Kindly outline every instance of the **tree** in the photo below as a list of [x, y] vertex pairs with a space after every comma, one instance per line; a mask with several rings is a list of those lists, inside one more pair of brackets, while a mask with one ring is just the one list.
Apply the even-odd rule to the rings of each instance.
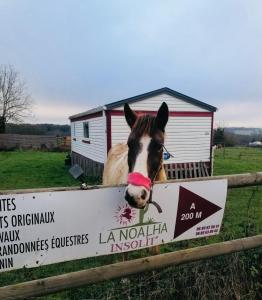
[[18, 123], [22, 122], [25, 118], [31, 115], [32, 101], [31, 97], [27, 92], [25, 83], [20, 80], [18, 72], [10, 65], [0, 65], [0, 133], [5, 133], [6, 124], [11, 121], [11, 122]]
[[224, 144], [224, 128], [218, 127], [218, 128], [214, 130], [214, 145], [220, 144]]

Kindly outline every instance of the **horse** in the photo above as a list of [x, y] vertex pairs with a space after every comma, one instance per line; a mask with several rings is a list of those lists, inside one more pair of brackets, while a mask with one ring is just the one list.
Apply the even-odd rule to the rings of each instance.
[[155, 116], [146, 114], [140, 116], [132, 110], [128, 104], [124, 104], [124, 113], [126, 121], [131, 130], [126, 144], [124, 143], [118, 144], [112, 147], [108, 154], [107, 160], [105, 164], [103, 175], [103, 185], [114, 185], [127, 184], [125, 191], [125, 199], [131, 207], [139, 209], [144, 209], [151, 200], [152, 196], [152, 184], [156, 181], [166, 181], [166, 176], [163, 164], [163, 151], [165, 135], [165, 128], [168, 121], [169, 112], [167, 104], [163, 102]]

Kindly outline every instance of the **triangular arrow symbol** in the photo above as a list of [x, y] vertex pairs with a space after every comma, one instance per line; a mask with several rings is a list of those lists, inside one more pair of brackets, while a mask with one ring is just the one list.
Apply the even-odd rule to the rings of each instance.
[[174, 239], [186, 231], [202, 221], [218, 211], [222, 208], [196, 194], [181, 186], [180, 185], [179, 195], [176, 224], [174, 235]]

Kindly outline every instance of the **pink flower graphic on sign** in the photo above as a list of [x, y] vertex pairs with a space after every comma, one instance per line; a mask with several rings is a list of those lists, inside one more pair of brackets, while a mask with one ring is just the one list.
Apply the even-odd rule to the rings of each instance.
[[134, 219], [136, 214], [136, 210], [132, 208], [126, 203], [127, 204], [121, 205], [123, 206], [118, 206], [115, 216], [114, 216], [119, 224], [121, 225], [125, 225], [125, 226], [132, 222]]

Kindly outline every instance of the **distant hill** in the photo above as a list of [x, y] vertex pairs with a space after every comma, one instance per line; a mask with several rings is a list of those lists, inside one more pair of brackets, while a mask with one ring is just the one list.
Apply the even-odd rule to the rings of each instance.
[[214, 144], [223, 144], [227, 146], [247, 146], [251, 143], [257, 142], [261, 142], [262, 140], [262, 128], [256, 128], [236, 127], [227, 127], [223, 128], [218, 128], [214, 130]]
[[69, 125], [65, 125], [45, 124], [15, 124], [9, 123], [11, 124], [7, 124], [6, 131], [6, 133], [24, 134], [27, 135], [42, 135], [61, 136], [68, 136], [71, 134], [70, 131], [70, 127]]
[[262, 135], [262, 128], [256, 128], [238, 127], [228, 127], [224, 128], [225, 131], [226, 132], [238, 135], [253, 136]]
[[[42, 135], [63, 136], [71, 136], [70, 129], [70, 125], [43, 124], [15, 124], [9, 123], [11, 124], [7, 124], [6, 133], [26, 134], [29, 135]], [[251, 137], [254, 139], [248, 139], [248, 141], [255, 140], [257, 137], [260, 141], [262, 134], [262, 128], [257, 128], [237, 127], [225, 127], [223, 132], [230, 134], [242, 136]]]

